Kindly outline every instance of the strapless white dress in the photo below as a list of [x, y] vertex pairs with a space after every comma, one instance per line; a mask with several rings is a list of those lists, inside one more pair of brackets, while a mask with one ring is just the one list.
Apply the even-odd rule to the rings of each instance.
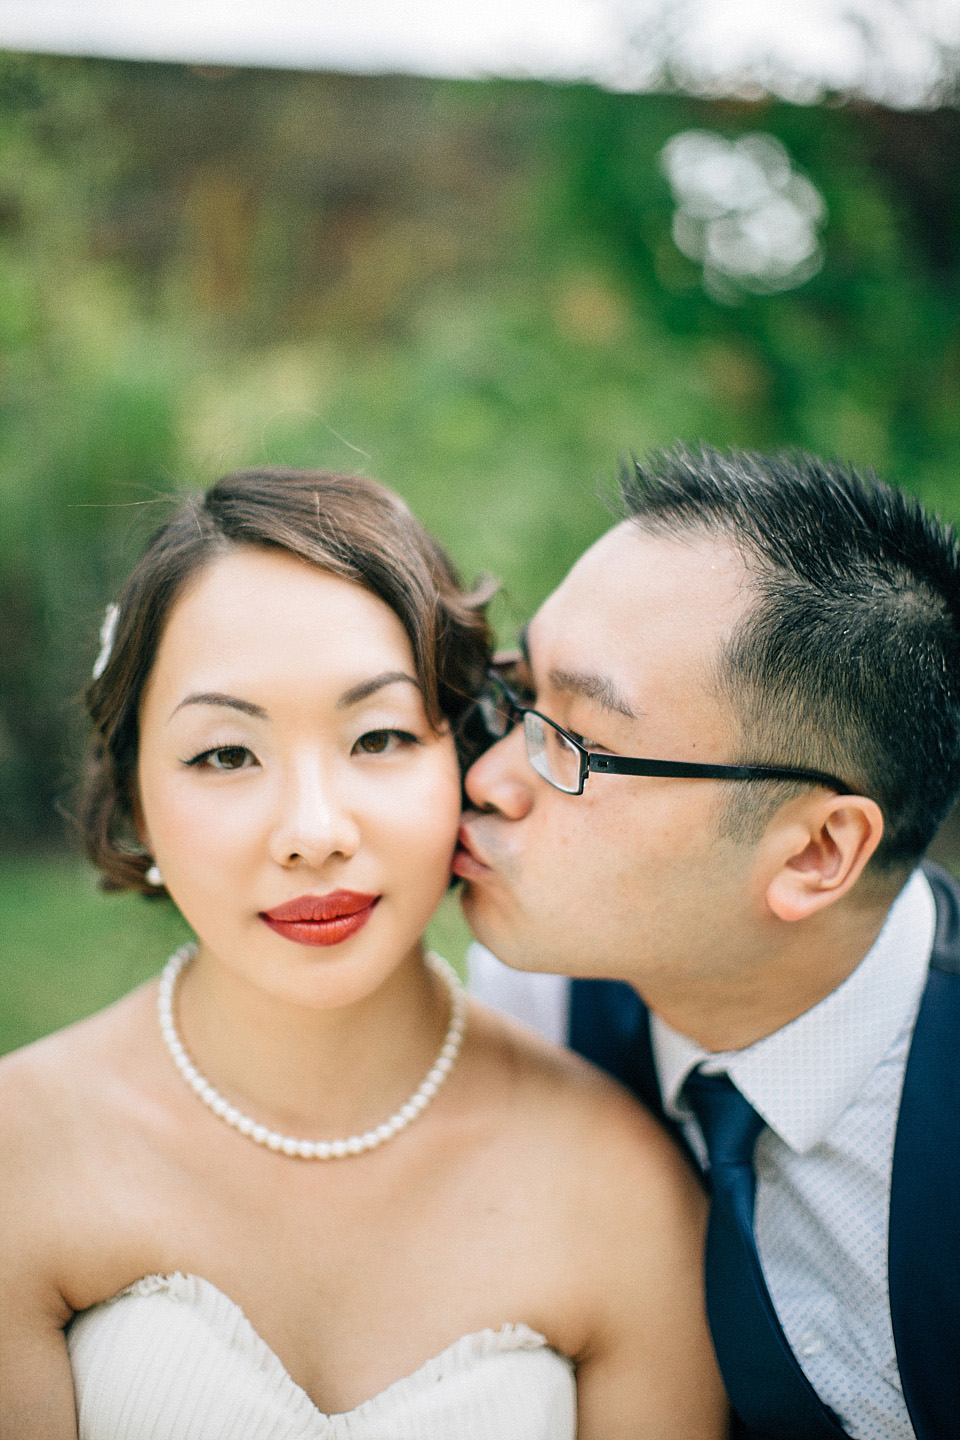
[[347, 1413], [321, 1413], [231, 1299], [202, 1277], [179, 1274], [143, 1278], [116, 1296], [77, 1315], [66, 1332], [77, 1399], [80, 1440], [576, 1440], [575, 1384], [571, 1362], [548, 1346], [544, 1337], [521, 1323], [464, 1336], [417, 1370]]

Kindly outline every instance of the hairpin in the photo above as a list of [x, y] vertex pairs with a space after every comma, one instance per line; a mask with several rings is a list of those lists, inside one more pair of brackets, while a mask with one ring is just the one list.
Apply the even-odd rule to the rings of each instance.
[[111, 657], [116, 629], [120, 614], [119, 605], [112, 603], [107, 606], [99, 635], [101, 646], [92, 670], [92, 678], [97, 681], [104, 671]]

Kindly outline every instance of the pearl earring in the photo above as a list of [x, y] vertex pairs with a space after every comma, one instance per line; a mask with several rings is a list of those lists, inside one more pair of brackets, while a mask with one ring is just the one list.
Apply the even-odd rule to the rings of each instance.
[[162, 887], [164, 883], [163, 877], [159, 868], [155, 863], [152, 863], [146, 871], [144, 877], [148, 884], [156, 888]]

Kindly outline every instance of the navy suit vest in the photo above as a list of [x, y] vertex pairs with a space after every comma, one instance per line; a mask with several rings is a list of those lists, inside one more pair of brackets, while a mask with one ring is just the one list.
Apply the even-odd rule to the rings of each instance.
[[[898, 1119], [892, 1169], [888, 1260], [891, 1315], [899, 1369], [908, 1411], [919, 1440], [960, 1440], [960, 884], [939, 867], [923, 865], [936, 900], [937, 922], [929, 974], [910, 1047]], [[680, 1131], [664, 1114], [652, 1053], [648, 1011], [631, 987], [620, 982], [579, 980], [572, 982], [570, 1045], [628, 1086], [668, 1127], [687, 1150]]]

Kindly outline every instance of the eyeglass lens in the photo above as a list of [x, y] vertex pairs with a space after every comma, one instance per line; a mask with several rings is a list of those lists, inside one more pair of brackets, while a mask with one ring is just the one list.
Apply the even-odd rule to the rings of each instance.
[[578, 793], [580, 786], [580, 753], [561, 732], [545, 721], [536, 713], [529, 711], [524, 714], [524, 731], [527, 756], [532, 767], [554, 787], [570, 793]]
[[500, 689], [491, 685], [479, 696], [477, 703], [484, 725], [491, 738], [497, 740], [503, 738], [511, 727], [515, 718], [512, 706]]
[[[572, 793], [578, 793], [580, 789], [580, 753], [561, 732], [534, 711], [524, 711], [522, 717], [526, 753], [531, 766], [554, 787]], [[492, 739], [497, 740], [504, 737], [520, 717], [514, 705], [498, 685], [492, 684], [479, 697], [478, 704], [485, 728]]]

